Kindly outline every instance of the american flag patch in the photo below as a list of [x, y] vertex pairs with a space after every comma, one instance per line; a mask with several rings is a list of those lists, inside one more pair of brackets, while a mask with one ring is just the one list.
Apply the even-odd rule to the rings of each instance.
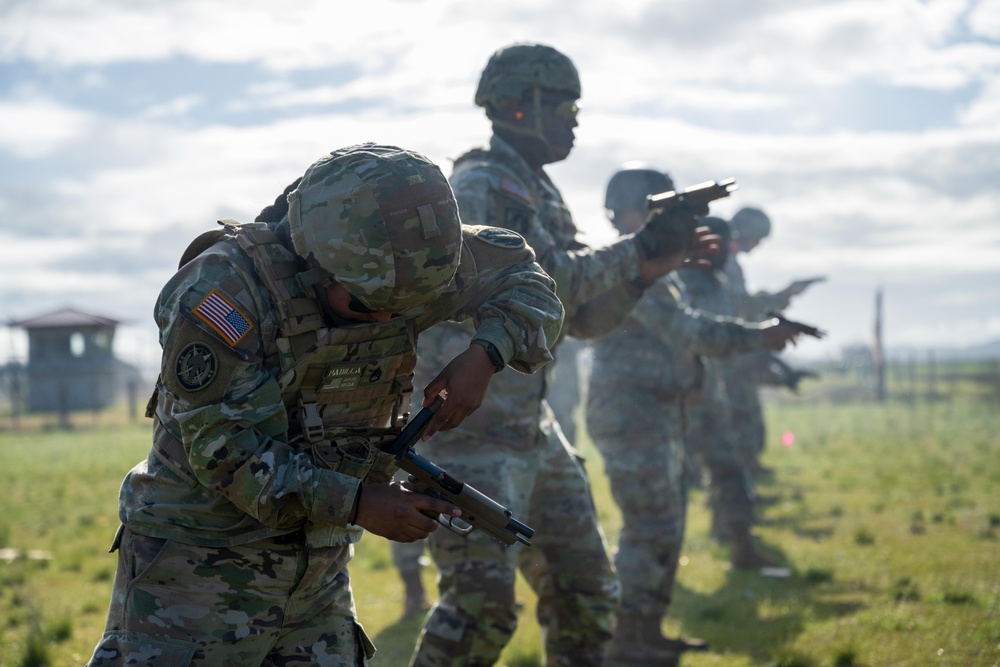
[[225, 341], [234, 346], [240, 341], [253, 326], [241, 312], [216, 290], [212, 290], [193, 310], [196, 315], [222, 336]]
[[508, 178], [503, 178], [501, 181], [501, 189], [505, 192], [523, 201], [528, 204], [532, 204], [532, 199], [530, 193], [522, 186], [518, 183]]

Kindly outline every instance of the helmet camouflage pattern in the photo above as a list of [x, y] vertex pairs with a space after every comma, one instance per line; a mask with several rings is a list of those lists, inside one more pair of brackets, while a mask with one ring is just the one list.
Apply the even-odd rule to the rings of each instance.
[[578, 72], [569, 58], [551, 46], [534, 43], [517, 43], [498, 50], [491, 56], [481, 75], [475, 95], [475, 104], [488, 110], [521, 101], [525, 92], [537, 86], [542, 89], [565, 93], [577, 100], [581, 95], [581, 87]]
[[736, 212], [730, 221], [734, 238], [751, 239], [761, 239], [769, 235], [771, 228], [770, 218], [760, 209], [749, 207], [745, 207]]
[[398, 313], [426, 303], [441, 293], [453, 279], [460, 261], [462, 238], [458, 208], [451, 187], [439, 167], [420, 154], [396, 147], [366, 143], [337, 150], [314, 163], [305, 173], [297, 188], [289, 195], [289, 221], [293, 247], [298, 255], [322, 268], [366, 306], [374, 311]]
[[638, 163], [626, 163], [610, 178], [606, 189], [605, 208], [610, 211], [623, 211], [631, 209], [646, 209], [645, 199], [649, 195], [664, 192], [674, 189], [674, 185], [669, 176], [661, 172]]

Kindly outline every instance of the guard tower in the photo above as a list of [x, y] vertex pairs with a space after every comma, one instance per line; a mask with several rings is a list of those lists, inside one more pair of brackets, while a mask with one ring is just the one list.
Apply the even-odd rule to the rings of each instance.
[[24, 320], [11, 322], [11, 326], [19, 327], [26, 330], [28, 338], [28, 360], [26, 368], [28, 385], [27, 398], [27, 411], [58, 411], [62, 416], [73, 410], [99, 410], [108, 406], [116, 397], [122, 386], [122, 373], [128, 366], [113, 357], [112, 346], [116, 326], [121, 322], [105, 317], [66, 308]]

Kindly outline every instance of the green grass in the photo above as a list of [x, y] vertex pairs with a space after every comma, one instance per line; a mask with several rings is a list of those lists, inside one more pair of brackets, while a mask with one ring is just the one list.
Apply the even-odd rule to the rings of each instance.
[[[685, 656], [684, 667], [1000, 665], [1000, 409], [980, 396], [927, 403], [819, 403], [810, 396], [768, 401], [769, 444], [763, 462], [775, 472], [759, 486], [762, 519], [758, 532], [767, 550], [782, 557], [794, 571], [789, 579], [772, 579], [729, 569], [726, 551], [708, 537], [708, 517], [700, 490], [692, 495], [688, 535], [674, 603], [663, 629], [709, 639], [712, 652]], [[101, 633], [116, 559], [106, 552], [117, 524], [117, 490], [123, 475], [147, 453], [150, 431], [147, 421], [136, 424], [110, 416], [68, 432], [32, 428], [0, 433], [0, 548], [17, 550], [12, 562], [0, 559], [0, 664], [14, 667], [83, 664]], [[420, 619], [400, 620], [403, 593], [384, 540], [367, 535], [359, 545], [351, 571], [361, 621], [380, 649], [374, 665], [405, 666], [419, 629]], [[540, 643], [531, 591], [521, 581], [518, 596], [524, 605], [519, 628], [502, 661], [511, 667], [541, 666]], [[621, 526], [598, 456], [583, 442], [600, 517], [612, 545]], [[786, 448], [779, 441], [784, 430], [795, 433], [795, 444]], [[425, 582], [434, 593], [434, 568], [427, 568]]]

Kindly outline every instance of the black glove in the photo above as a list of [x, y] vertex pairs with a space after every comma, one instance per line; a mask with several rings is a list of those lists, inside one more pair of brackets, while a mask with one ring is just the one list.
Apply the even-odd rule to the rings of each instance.
[[689, 204], [683, 203], [669, 209], [656, 212], [634, 236], [647, 260], [688, 250], [691, 246], [699, 218], [708, 212], [707, 204]]

